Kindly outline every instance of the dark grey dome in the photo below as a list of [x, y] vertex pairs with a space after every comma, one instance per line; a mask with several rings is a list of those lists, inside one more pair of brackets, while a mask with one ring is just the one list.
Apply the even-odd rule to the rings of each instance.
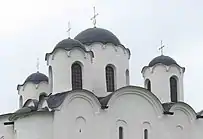
[[48, 77], [46, 75], [39, 72], [35, 72], [37, 73], [34, 73], [27, 77], [27, 78], [24, 83], [28, 82], [32, 82], [36, 84], [40, 83], [40, 82], [44, 81], [48, 82]]
[[65, 39], [59, 42], [55, 47], [56, 48], [73, 49], [71, 48], [75, 47], [79, 47], [85, 50], [86, 50], [84, 45], [80, 42], [77, 40], [73, 40], [75, 39], [67, 38], [69, 39]]
[[78, 40], [82, 43], [88, 45], [89, 45], [95, 42], [100, 42], [104, 44], [109, 43], [111, 43], [115, 45], [119, 45], [121, 44], [118, 38], [111, 32], [105, 29], [100, 28], [96, 28], [97, 27], [93, 28], [90, 28], [83, 31], [77, 35], [74, 39]]
[[168, 56], [160, 55], [162, 56], [155, 57], [149, 64], [150, 67], [154, 66], [156, 64], [160, 63], [168, 66], [174, 64], [178, 65], [175, 60]]

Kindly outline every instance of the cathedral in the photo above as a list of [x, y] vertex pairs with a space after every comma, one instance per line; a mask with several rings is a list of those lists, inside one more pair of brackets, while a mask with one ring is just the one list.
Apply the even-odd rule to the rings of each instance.
[[85, 30], [81, 32], [73, 38], [67, 38], [57, 43], [51, 52], [46, 53], [45, 60], [48, 70], [48, 76], [38, 71], [28, 76], [23, 83], [17, 85], [17, 89], [19, 97], [19, 108], [14, 112], [0, 115], [0, 138], [3, 139], [181, 139], [202, 139], [203, 135], [202, 128], [203, 130], [203, 112], [195, 112], [191, 106], [184, 102], [184, 89], [183, 85], [185, 68], [183, 67], [172, 58], [163, 54], [154, 58], [142, 68], [141, 73], [143, 77], [143, 86], [135, 86], [130, 83], [130, 75], [129, 62], [131, 55], [130, 50], [110, 31], [102, 28], [94, 27]]

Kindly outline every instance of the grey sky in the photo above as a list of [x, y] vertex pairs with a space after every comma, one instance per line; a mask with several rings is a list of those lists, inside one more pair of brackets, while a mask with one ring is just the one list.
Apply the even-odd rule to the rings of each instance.
[[136, 0], [102, 0], [98, 1], [94, 0], [45, 0], [8, 0], [0, 2], [0, 44], [1, 50], [0, 61], [1, 65], [0, 72], [1, 76], [0, 80], [1, 86], [1, 98], [0, 113], [13, 112], [18, 106], [18, 97], [16, 88], [17, 84], [21, 84], [27, 76], [36, 71], [36, 65], [37, 57], [40, 57], [40, 71], [47, 74], [47, 67], [44, 58], [46, 52], [50, 52], [58, 42], [67, 37], [68, 21], [71, 21], [72, 30], [70, 35], [73, 37], [83, 30], [94, 26], [90, 20], [93, 14], [93, 6], [96, 5], [96, 10], [99, 14], [97, 21], [97, 26], [111, 31], [120, 39], [121, 43], [130, 49], [132, 54], [130, 61], [130, 68], [131, 84], [136, 85], [143, 86], [143, 79], [141, 73], [142, 67], [148, 64], [151, 59], [160, 54], [158, 50], [161, 38], [165, 45], [164, 54], [172, 57], [182, 66], [186, 67], [184, 82], [185, 101], [191, 105], [197, 111], [203, 109], [202, 94], [203, 86], [201, 80], [203, 77], [203, 46], [203, 8], [202, 10], [203, 2], [200, 0], [144, 0], [140, 1]]

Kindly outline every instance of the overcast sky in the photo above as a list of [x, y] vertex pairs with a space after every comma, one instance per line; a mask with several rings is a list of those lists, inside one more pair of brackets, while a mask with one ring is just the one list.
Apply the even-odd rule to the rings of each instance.
[[201, 79], [203, 78], [203, 15], [203, 0], [112, 0], [102, 0], [98, 1], [94, 0], [9, 0], [0, 0], [0, 43], [1, 53], [0, 57], [1, 69], [0, 67], [1, 98], [0, 113], [12, 112], [18, 108], [18, 96], [16, 88], [18, 84], [22, 84], [27, 76], [36, 71], [36, 65], [37, 57], [40, 57], [40, 72], [47, 74], [48, 70], [45, 60], [45, 53], [52, 51], [55, 45], [60, 41], [68, 37], [66, 30], [68, 29], [68, 21], [70, 21], [72, 29], [71, 34], [72, 39], [81, 31], [94, 26], [90, 20], [93, 14], [93, 6], [96, 6], [96, 10], [99, 14], [97, 21], [97, 26], [111, 31], [120, 39], [121, 43], [130, 49], [132, 54], [130, 61], [130, 65], [131, 85], [143, 86], [143, 79], [141, 73], [142, 67], [148, 64], [152, 59], [160, 54], [158, 48], [162, 39], [165, 45], [164, 54], [172, 57], [182, 66], [186, 67], [184, 79], [184, 84], [185, 102], [189, 103], [197, 112], [203, 109], [203, 87]]

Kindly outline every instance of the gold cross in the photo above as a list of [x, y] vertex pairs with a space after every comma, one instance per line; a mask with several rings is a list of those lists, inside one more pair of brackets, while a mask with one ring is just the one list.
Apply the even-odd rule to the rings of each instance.
[[161, 47], [158, 49], [161, 51], [161, 55], [163, 55], [163, 49], [165, 46], [164, 47], [163, 43], [161, 39]]
[[69, 38], [70, 38], [70, 33], [71, 29], [70, 22], [68, 22], [68, 30], [67, 30]]
[[94, 27], [96, 27], [96, 17], [100, 14], [96, 13], [95, 7], [93, 7], [94, 11], [94, 15], [91, 19], [93, 22]]

